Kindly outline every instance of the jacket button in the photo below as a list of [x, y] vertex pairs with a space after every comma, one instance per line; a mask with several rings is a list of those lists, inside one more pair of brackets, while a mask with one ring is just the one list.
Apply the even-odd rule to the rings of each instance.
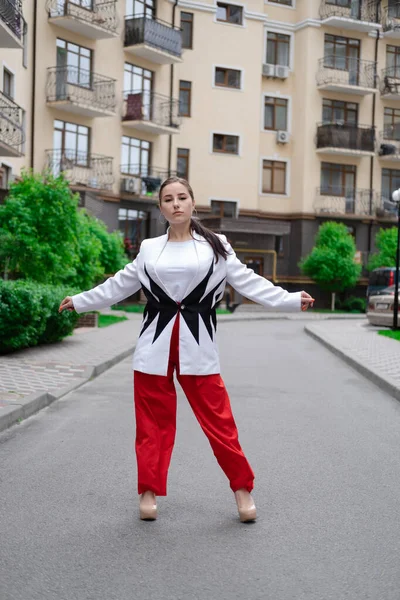
[[185, 305], [183, 304], [182, 303], [180, 307], [182, 311], [183, 310], [185, 309]]

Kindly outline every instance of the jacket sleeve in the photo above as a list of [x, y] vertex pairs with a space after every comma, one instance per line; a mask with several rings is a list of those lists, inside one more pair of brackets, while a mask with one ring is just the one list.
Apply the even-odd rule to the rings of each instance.
[[265, 278], [258, 275], [251, 269], [242, 263], [237, 257], [231, 246], [227, 241], [225, 235], [220, 236], [228, 252], [228, 256], [226, 261], [227, 267], [227, 282], [243, 296], [272, 310], [286, 312], [296, 312], [301, 310], [301, 292], [290, 293], [282, 288], [273, 284]]
[[135, 293], [142, 287], [138, 277], [138, 255], [134, 261], [127, 264], [124, 268], [108, 279], [103, 283], [88, 291], [77, 294], [72, 297], [75, 310], [79, 313], [106, 308], [114, 304]]

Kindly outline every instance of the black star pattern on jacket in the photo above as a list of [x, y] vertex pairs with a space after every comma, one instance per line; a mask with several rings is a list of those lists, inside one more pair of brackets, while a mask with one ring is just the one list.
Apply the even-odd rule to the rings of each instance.
[[213, 272], [213, 260], [207, 274], [204, 278], [189, 295], [183, 299], [181, 303], [177, 303], [164, 292], [154, 281], [150, 276], [145, 265], [144, 269], [150, 283], [150, 290], [142, 284], [142, 288], [147, 299], [147, 303], [144, 312], [143, 318], [145, 322], [139, 336], [141, 336], [155, 319], [158, 315], [158, 320], [154, 337], [152, 343], [154, 343], [171, 320], [180, 312], [197, 343], [199, 344], [199, 316], [201, 317], [209, 334], [213, 341], [213, 334], [212, 323], [216, 331], [216, 310], [212, 307], [214, 294], [223, 282], [225, 278], [222, 279], [208, 294], [204, 296], [209, 280]]

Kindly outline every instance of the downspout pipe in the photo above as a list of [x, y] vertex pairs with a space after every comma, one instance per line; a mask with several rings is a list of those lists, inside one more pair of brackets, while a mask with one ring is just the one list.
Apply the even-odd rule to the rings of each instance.
[[[172, 156], [172, 136], [170, 133], [168, 143], [168, 176], [172, 175], [171, 174]], [[174, 84], [174, 64], [170, 64], [170, 93], [171, 111], [172, 115], [172, 103]], [[179, 0], [175, 0], [172, 11], [172, 27], [175, 27], [176, 10]]]
[[[371, 218], [373, 214], [374, 174], [375, 155], [370, 157], [370, 166], [369, 197], [370, 195], [369, 204], [369, 213]], [[377, 29], [376, 33], [375, 44], [374, 60], [377, 70], [378, 61], [379, 41], [380, 37], [380, 33]], [[374, 92], [372, 102], [372, 126], [375, 132], [376, 122], [376, 94]], [[369, 221], [368, 242], [368, 253], [371, 253], [372, 243], [372, 220]], [[376, 22], [380, 22], [380, 16], [381, 4], [379, 1], [376, 6]], [[377, 86], [378, 76], [375, 70], [374, 81], [374, 85]]]
[[33, 46], [32, 57], [32, 84], [31, 107], [31, 124], [30, 147], [30, 167], [33, 171], [34, 167], [35, 139], [35, 117], [36, 95], [36, 70], [37, 48], [37, 0], [33, 0], [33, 38], [32, 42]]

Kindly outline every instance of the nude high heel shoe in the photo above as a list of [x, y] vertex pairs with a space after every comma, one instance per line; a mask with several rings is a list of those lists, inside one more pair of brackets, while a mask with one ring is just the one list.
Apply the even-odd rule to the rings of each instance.
[[248, 522], [255, 521], [257, 516], [256, 512], [256, 508], [252, 497], [246, 489], [242, 488], [235, 492], [235, 497], [239, 514], [240, 522]]
[[155, 494], [151, 491], [145, 491], [141, 496], [139, 506], [140, 520], [157, 520], [157, 509], [156, 498]]

